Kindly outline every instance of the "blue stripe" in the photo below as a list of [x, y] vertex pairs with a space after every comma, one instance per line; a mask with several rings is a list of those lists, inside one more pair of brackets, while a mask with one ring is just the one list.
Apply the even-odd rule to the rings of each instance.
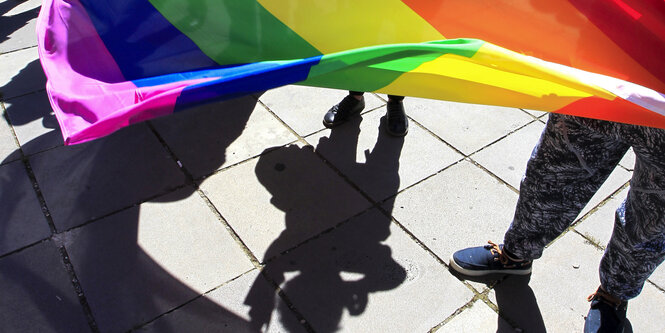
[[[217, 63], [203, 53], [194, 42], [176, 28], [157, 11], [155, 7], [146, 0], [81, 0], [98, 33], [109, 51], [114, 58], [126, 80], [132, 80], [171, 73], [184, 72], [198, 69], [218, 67]], [[141, 26], [148, 26], [150, 29], [140, 29]]]
[[311, 67], [319, 63], [322, 56], [318, 56], [299, 60], [262, 62], [222, 69], [211, 70], [206, 73], [191, 74], [190, 78], [198, 78], [219, 76], [219, 79], [189, 86], [183, 90], [176, 103], [175, 112], [180, 111], [190, 107], [215, 101], [229, 99], [253, 93], [260, 92], [281, 86], [302, 81], [308, 77]]

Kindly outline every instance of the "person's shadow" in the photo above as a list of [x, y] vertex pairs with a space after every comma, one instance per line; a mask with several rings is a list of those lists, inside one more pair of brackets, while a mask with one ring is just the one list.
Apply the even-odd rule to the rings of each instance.
[[[306, 167], [299, 166], [312, 152], [312, 147], [291, 145], [262, 155], [255, 169], [259, 181], [272, 195], [271, 204], [285, 212], [286, 228], [268, 249], [262, 261], [267, 263], [262, 273], [255, 282], [255, 286], [261, 286], [265, 277], [276, 287], [281, 287], [281, 296], [287, 301], [275, 309], [275, 302], [266, 303], [258, 288], [252, 288], [245, 301], [250, 307], [251, 325], [258, 330], [269, 324], [274, 310], [282, 315], [291, 305], [306, 318], [308, 327], [318, 332], [334, 332], [339, 330], [339, 323], [345, 309], [351, 317], [361, 315], [367, 307], [369, 293], [397, 288], [407, 278], [406, 270], [392, 258], [390, 248], [382, 243], [390, 234], [391, 215], [392, 207], [383, 207], [385, 212], [366, 212], [343, 223], [331, 231], [292, 251], [301, 254], [292, 256], [284, 253], [292, 244], [293, 235], [308, 224], [316, 223], [317, 216], [324, 216], [334, 210], [349, 204], [350, 198], [325, 194], [327, 184], [318, 181], [311, 175], [302, 175]], [[381, 133], [371, 153], [365, 150], [366, 163], [356, 163], [360, 117], [356, 117], [345, 124], [332, 130], [330, 136], [321, 138], [315, 149], [321, 155], [335, 154], [338, 158], [332, 163], [356, 176], [372, 177], [377, 174], [382, 175], [381, 179], [373, 184], [372, 192], [396, 194], [399, 187], [399, 157], [405, 138], [393, 138]], [[304, 198], [321, 204], [314, 207], [299, 204]], [[299, 180], [313, 180], [312, 184], [297, 186]], [[282, 322], [289, 331], [297, 331], [299, 327], [291, 327]], [[299, 273], [294, 278], [286, 278], [294, 273]]]
[[[0, 166], [0, 242], [22, 236], [28, 218], [33, 218], [42, 229], [42, 242], [24, 244], [25, 248], [9, 248], [0, 253], [0, 281], [13, 287], [2, 297], [20, 299], [23, 305], [45, 320], [48, 328], [57, 331], [79, 331], [74, 319], [88, 323], [93, 330], [110, 331], [125, 331], [155, 320], [164, 313], [189, 302], [194, 304], [180, 308], [177, 315], [196, 319], [187, 321], [187, 327], [178, 327], [178, 321], [158, 320], [148, 325], [146, 329], [161, 332], [204, 329], [243, 332], [252, 331], [248, 321], [206, 297], [169, 272], [143, 249], [139, 241], [139, 226], [141, 206], [132, 204], [141, 201], [172, 203], [197, 195], [195, 179], [180, 171], [178, 165], [161, 146], [156, 133], [177, 133], [165, 140], [186, 146], [196, 141], [197, 154], [182, 162], [184, 169], [192, 168], [196, 178], [211, 174], [226, 162], [226, 148], [241, 135], [257, 102], [256, 96], [247, 96], [230, 101], [216, 103], [147, 124], [135, 125], [102, 139], [76, 146], [62, 147], [61, 141], [44, 151], [42, 137], [52, 135], [53, 132], [36, 137], [11, 154]], [[52, 113], [46, 101], [38, 108], [30, 107], [35, 98], [45, 98], [45, 94], [3, 101], [10, 104], [15, 126], [39, 119], [52, 126]], [[42, 255], [53, 252], [58, 259], [58, 252], [64, 263], [54, 266], [59, 272], [48, 272], [31, 260], [19, 259], [26, 255]], [[32, 184], [35, 180], [49, 213], [45, 222], [37, 202], [29, 208], [23, 203], [36, 200]], [[20, 318], [13, 318], [12, 324], [26, 324]], [[34, 180], [27, 174], [25, 165], [34, 173]], [[51, 232], [59, 233], [58, 237], [48, 237]], [[162, 222], [166, 228], [171, 221], [167, 219]], [[267, 289], [264, 294], [268, 298], [273, 295]], [[71, 264], [69, 272], [64, 268]]]

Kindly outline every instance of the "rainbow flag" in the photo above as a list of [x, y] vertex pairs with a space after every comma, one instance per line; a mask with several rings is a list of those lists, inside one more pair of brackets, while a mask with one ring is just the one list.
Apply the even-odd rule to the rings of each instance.
[[363, 1], [333, 0], [43, 0], [37, 28], [41, 63], [48, 79], [47, 92], [67, 145], [97, 139], [131, 124], [180, 111], [198, 104], [221, 100], [291, 84], [344, 89], [540, 110], [661, 128], [665, 128], [665, 2], [661, 0], [367, 0]]

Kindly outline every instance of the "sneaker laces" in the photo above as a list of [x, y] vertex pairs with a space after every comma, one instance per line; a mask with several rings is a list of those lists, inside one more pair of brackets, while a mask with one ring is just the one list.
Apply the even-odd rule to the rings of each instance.
[[500, 247], [499, 245], [491, 241], [488, 241], [488, 244], [491, 246], [490, 251], [493, 255], [498, 255], [498, 257], [494, 260], [499, 260], [503, 265], [507, 265], [510, 260], [511, 260]]
[[603, 287], [599, 287], [596, 291], [587, 297], [587, 301], [590, 302], [594, 300], [595, 299], [597, 299], [617, 309], [623, 304], [623, 301], [617, 297], [614, 296], [608, 293], [601, 288]]

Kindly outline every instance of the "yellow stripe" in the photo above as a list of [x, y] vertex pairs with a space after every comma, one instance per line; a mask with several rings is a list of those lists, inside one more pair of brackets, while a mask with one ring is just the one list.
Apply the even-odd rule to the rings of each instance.
[[442, 35], [421, 17], [399, 0], [369, 0], [357, 1], [343, 0], [337, 1], [315, 0], [288, 0], [285, 6], [285, 0], [258, 0], [267, 10], [307, 41], [324, 54], [373, 45], [427, 41], [445, 39]]
[[411, 71], [404, 74], [387, 86], [376, 92], [455, 101], [468, 103], [506, 106], [548, 111], [555, 111], [579, 99], [593, 95], [611, 100], [616, 96], [600, 88], [580, 82], [575, 78], [533, 62], [531, 58], [519, 59], [506, 57], [506, 50], [486, 43], [472, 58], [448, 54], [426, 63]]

